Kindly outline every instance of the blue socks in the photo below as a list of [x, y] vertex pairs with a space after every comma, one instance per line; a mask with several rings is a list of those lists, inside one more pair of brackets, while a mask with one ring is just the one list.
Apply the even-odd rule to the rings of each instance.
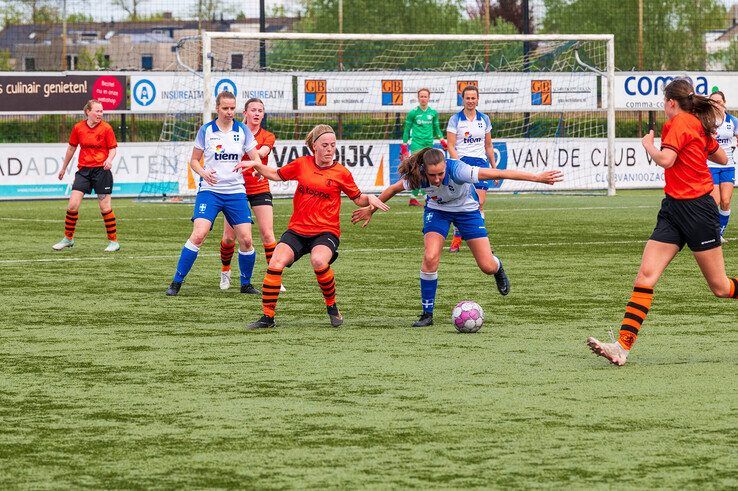
[[240, 250], [238, 252], [238, 259], [241, 285], [246, 285], [250, 284], [255, 263], [256, 257], [255, 249], [252, 247], [251, 251], [244, 252]]
[[435, 297], [438, 283], [438, 275], [437, 271], [435, 272], [428, 273], [421, 271], [420, 274], [421, 300], [423, 313], [433, 313]]
[[723, 235], [726, 228], [728, 224], [730, 218], [731, 210], [727, 210], [725, 211], [721, 209], [719, 209], [719, 214], [720, 232], [721, 236]]
[[198, 255], [199, 247], [193, 244], [188, 240], [185, 244], [182, 250], [175, 274], [173, 279], [175, 282], [182, 283], [192, 267]]

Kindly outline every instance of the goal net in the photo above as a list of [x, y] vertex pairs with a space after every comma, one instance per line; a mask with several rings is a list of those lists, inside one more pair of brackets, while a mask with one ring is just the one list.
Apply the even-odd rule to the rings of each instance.
[[[277, 136], [269, 164], [278, 168], [308, 152], [302, 141], [314, 124], [325, 123], [335, 127], [338, 141], [337, 159], [351, 171], [362, 191], [377, 192], [396, 180], [406, 115], [418, 105], [417, 91], [422, 88], [430, 90], [430, 106], [438, 112], [441, 132], [445, 135], [449, 118], [463, 109], [461, 91], [468, 85], [479, 89], [478, 111], [490, 116], [496, 167], [536, 172], [549, 169], [563, 170], [566, 179], [555, 190], [614, 194], [615, 189], [611, 171], [614, 137], [613, 77], [613, 37], [608, 35], [561, 36], [557, 35], [356, 35], [233, 33], [205, 33], [200, 37], [183, 40], [177, 48], [178, 72], [172, 84], [158, 151], [164, 164], [152, 168], [142, 195], [149, 197], [186, 197], [196, 194], [198, 180], [187, 167], [197, 129], [214, 116], [215, 95], [226, 89], [236, 94], [239, 112], [248, 98], [261, 98], [267, 114], [263, 126]], [[529, 182], [503, 181], [491, 185], [491, 191], [550, 191], [555, 189]], [[272, 183], [273, 195], [292, 195], [295, 183]]]

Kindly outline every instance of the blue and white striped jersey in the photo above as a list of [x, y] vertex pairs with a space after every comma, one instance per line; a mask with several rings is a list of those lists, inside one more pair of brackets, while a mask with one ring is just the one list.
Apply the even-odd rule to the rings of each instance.
[[720, 146], [726, 153], [728, 157], [728, 162], [726, 166], [714, 163], [708, 160], [708, 167], [719, 168], [729, 166], [735, 166], [736, 164], [733, 158], [733, 152], [736, 140], [736, 135], [738, 135], [738, 118], [725, 112], [725, 118], [722, 124], [717, 129], [715, 137], [716, 140]]

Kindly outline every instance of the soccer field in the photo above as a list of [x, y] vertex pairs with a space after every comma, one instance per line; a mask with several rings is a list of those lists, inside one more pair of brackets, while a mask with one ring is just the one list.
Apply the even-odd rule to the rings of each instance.
[[[421, 208], [409, 208], [400, 196], [364, 230], [349, 223], [354, 204], [344, 200], [340, 258], [335, 264], [338, 304], [347, 320], [341, 329], [330, 329], [318, 283], [306, 258], [284, 272], [285, 293], [279, 296], [276, 330], [248, 332], [243, 327], [261, 315], [260, 298], [218, 289], [220, 219], [177, 298], [164, 296], [182, 246], [191, 231], [191, 205], [160, 205], [114, 200], [122, 251], [109, 256], [102, 252], [107, 243], [96, 199], [83, 202], [73, 249], [54, 254], [50, 246], [63, 236], [65, 202], [0, 202], [0, 316], [2, 327], [0, 394], [0, 487], [46, 488], [311, 487], [493, 487], [734, 488], [738, 486], [738, 303], [713, 298], [688, 250], [678, 255], [657, 287], [652, 310], [627, 366], [617, 368], [588, 352], [586, 336], [608, 339], [607, 330], [618, 328], [640, 260], [641, 250], [655, 223], [661, 191], [633, 191], [610, 197], [539, 195], [492, 195], [485, 209], [492, 242], [511, 279], [511, 294], [501, 298], [492, 279], [479, 271], [468, 249], [442, 256], [434, 327], [410, 329], [420, 312], [418, 276], [422, 254]], [[478, 301], [486, 311], [486, 323], [478, 334], [457, 334], [450, 323], [450, 309], [463, 298]], [[283, 232], [291, 211], [291, 200], [276, 200], [275, 231]], [[738, 275], [738, 241], [724, 247], [729, 274]], [[256, 232], [258, 257], [254, 284], [260, 285], [266, 266]]]

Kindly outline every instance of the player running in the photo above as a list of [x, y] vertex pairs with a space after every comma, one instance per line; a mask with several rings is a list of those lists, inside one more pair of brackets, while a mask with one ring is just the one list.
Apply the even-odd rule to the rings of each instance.
[[[252, 245], [251, 227], [252, 219], [245, 191], [243, 174], [235, 168], [245, 154], [254, 161], [260, 159], [256, 149], [257, 144], [251, 131], [241, 123], [234, 119], [236, 98], [232, 92], [222, 91], [216, 98], [217, 118], [201, 127], [197, 134], [190, 163], [191, 169], [201, 177], [193, 214], [193, 231], [182, 250], [173, 280], [165, 293], [170, 296], [177, 295], [185, 278], [196, 260], [199, 249], [212, 227], [216, 217], [221, 212], [234, 230], [239, 243], [239, 267], [241, 278], [241, 293], [260, 294], [250, 283], [255, 261], [255, 251]], [[204, 165], [199, 164], [204, 157]]]
[[720, 124], [716, 131], [715, 138], [726, 153], [728, 163], [724, 166], [707, 160], [707, 164], [711, 171], [714, 185], [712, 196], [719, 207], [719, 216], [721, 240], [724, 244], [723, 234], [729, 222], [731, 211], [731, 202], [735, 181], [735, 167], [734, 154], [738, 133], [738, 118], [727, 113], [725, 109], [726, 100], [723, 92], [717, 91], [712, 93], [710, 97], [715, 103], [721, 115]]
[[286, 231], [282, 236], [269, 263], [262, 287], [263, 317], [248, 325], [249, 329], [270, 328], [275, 326], [274, 316], [284, 268], [290, 266], [302, 256], [308, 254], [318, 282], [322, 291], [330, 322], [333, 327], [338, 327], [344, 322], [336, 303], [336, 288], [331, 264], [337, 258], [340, 233], [340, 212], [342, 192], [359, 206], [373, 206], [386, 211], [390, 209], [375, 196], [362, 194], [355, 183], [352, 174], [342, 165], [334, 160], [336, 149], [336, 137], [332, 127], [320, 123], [308, 133], [305, 144], [314, 155], [301, 157], [278, 169], [254, 162], [241, 162], [238, 167], [244, 170], [255, 169], [266, 178], [276, 181], [297, 180], [297, 187], [293, 200], [293, 212]]
[[[469, 165], [484, 168], [496, 168], [491, 132], [492, 126], [488, 116], [476, 110], [479, 100], [479, 92], [477, 87], [469, 85], [462, 90], [463, 110], [455, 114], [449, 119], [447, 127], [448, 150], [450, 158], [460, 160]], [[485, 180], [481, 180], [473, 185], [478, 196], [482, 219], [484, 219], [484, 206], [489, 183]], [[449, 252], [459, 252], [462, 240], [462, 236], [456, 227]]]
[[654, 134], [652, 130], [642, 140], [645, 150], [655, 163], [665, 169], [665, 197], [662, 201], [655, 228], [644, 249], [641, 263], [619, 333], [619, 339], [610, 343], [604, 343], [592, 337], [587, 339], [587, 344], [594, 353], [619, 366], [625, 364], [651, 306], [656, 283], [672, 260], [685, 244], [689, 246], [713, 294], [718, 297], [738, 298], [738, 279], [727, 277], [720, 239], [720, 228], [718, 209], [710, 194], [713, 190], [713, 181], [706, 160], [725, 165], [728, 161], [726, 153], [712, 136], [720, 119], [718, 106], [708, 98], [695, 94], [692, 84], [684, 79], [675, 79], [664, 88], [664, 110], [668, 120], [663, 126], [660, 151], [654, 144]]
[[103, 118], [103, 106], [97, 99], [90, 99], [83, 108], [86, 119], [75, 124], [70, 135], [69, 144], [57, 179], [63, 180], [70, 161], [79, 145], [78, 168], [74, 180], [65, 219], [65, 237], [51, 248], [58, 251], [75, 246], [74, 234], [78, 217], [78, 211], [85, 194], [89, 194], [94, 190], [97, 195], [99, 206], [106, 229], [109, 243], [104, 252], [114, 252], [120, 249], [117, 237], [116, 217], [112, 210], [112, 195], [113, 185], [112, 162], [116, 154], [117, 142], [113, 129]]
[[[425, 250], [420, 273], [420, 279], [422, 314], [412, 327], [423, 327], [432, 325], [435, 299], [438, 280], [438, 268], [445, 238], [452, 224], [458, 228], [466, 241], [480, 269], [486, 274], [494, 276], [499, 293], [506, 296], [510, 290], [510, 283], [499, 258], [493, 254], [485, 224], [480, 211], [479, 202], [473, 186], [482, 179], [507, 179], [537, 182], [551, 185], [564, 179], [560, 170], [548, 171], [537, 174], [513, 170], [498, 170], [494, 168], [473, 167], [457, 159], [445, 159], [443, 152], [437, 149], [424, 149], [404, 161], [398, 170], [402, 178], [387, 188], [380, 195], [378, 199], [384, 202], [403, 190], [422, 188], [428, 195], [424, 215], [423, 229]], [[366, 227], [376, 209], [365, 207], [353, 212], [352, 223], [362, 222]]]
[[[437, 111], [429, 107], [430, 95], [430, 90], [426, 88], [420, 88], [417, 93], [419, 106], [409, 112], [406, 117], [400, 154], [401, 161], [406, 158], [412, 153], [415, 153], [424, 148], [432, 148], [434, 144], [434, 138], [439, 139], [443, 147], [447, 148], [447, 143], [441, 130]], [[422, 206], [417, 198], [422, 195], [422, 190], [416, 189], [412, 189], [412, 196], [409, 201], [409, 206]], [[407, 143], [411, 140], [409, 151]]]
[[[273, 199], [270, 189], [268, 180], [260, 176], [254, 176], [252, 171], [243, 172], [245, 183], [246, 195], [257, 221], [267, 263], [269, 263], [276, 245], [273, 227]], [[257, 143], [256, 150], [263, 164], [268, 166], [268, 157], [276, 141], [275, 135], [261, 127], [265, 113], [263, 101], [257, 98], [252, 98], [246, 101], [244, 108], [244, 122], [253, 135]], [[234, 254], [236, 237], [234, 229], [224, 219], [224, 229], [220, 247], [221, 264], [221, 272], [220, 289], [225, 290], [231, 287], [231, 261]], [[242, 277], [241, 289], [248, 289], [247, 285], [243, 283], [244, 278]], [[243, 159], [248, 159], [248, 155], [244, 155]], [[285, 291], [283, 286], [281, 291]]]

